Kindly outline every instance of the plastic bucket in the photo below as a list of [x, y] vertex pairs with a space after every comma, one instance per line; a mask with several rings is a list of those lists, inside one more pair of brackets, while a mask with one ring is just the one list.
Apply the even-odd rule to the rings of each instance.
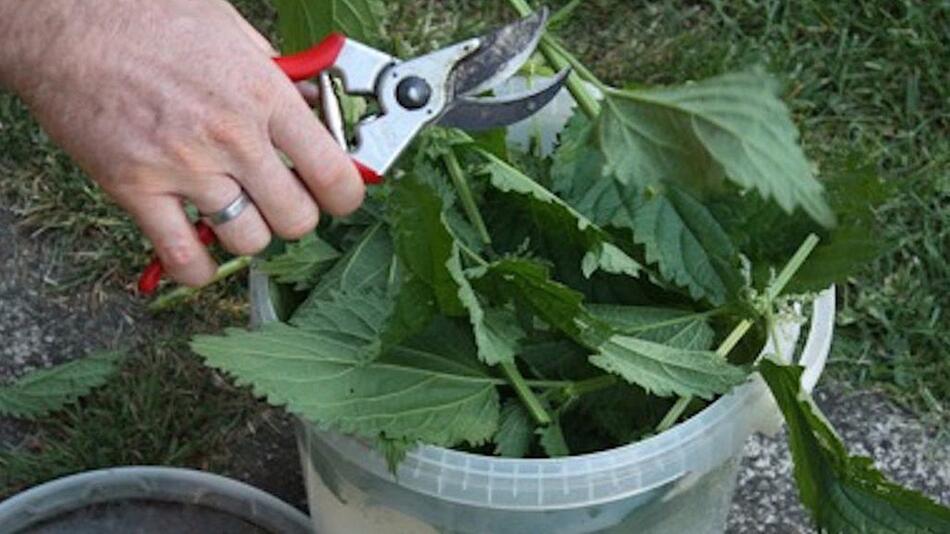
[[0, 502], [0, 532], [7, 534], [103, 534], [118, 533], [167, 534], [182, 532], [245, 534], [306, 534], [312, 532], [309, 517], [270, 494], [237, 481], [204, 472], [166, 467], [125, 467], [92, 471], [52, 481]]
[[[299, 442], [311, 513], [317, 533], [423, 534], [428, 533], [564, 533], [617, 532], [695, 534], [724, 532], [744, 443], [754, 431], [773, 433], [780, 427], [781, 418], [764, 383], [758, 375], [687, 420], [658, 435], [633, 444], [598, 453], [557, 459], [508, 459], [476, 455], [432, 446], [419, 446], [400, 465], [394, 478], [382, 457], [371, 446], [353, 438], [321, 430], [303, 421], [300, 426]], [[804, 365], [803, 385], [810, 390], [822, 372], [832, 340], [836, 297], [832, 286], [813, 301], [807, 336], [798, 358], [793, 358], [803, 323], [791, 320], [781, 323], [777, 336], [764, 350]], [[252, 322], [277, 320], [266, 275], [251, 273]]]

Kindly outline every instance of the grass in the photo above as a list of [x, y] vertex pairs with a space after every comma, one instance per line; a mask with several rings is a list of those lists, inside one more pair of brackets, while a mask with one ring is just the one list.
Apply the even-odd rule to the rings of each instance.
[[[950, 80], [945, 67], [950, 63], [950, 2], [942, 1], [710, 1], [665, 0], [655, 2], [592, 0], [580, 3], [573, 15], [557, 32], [604, 80], [648, 85], [677, 83], [761, 64], [784, 83], [785, 97], [800, 124], [806, 149], [827, 179], [854, 155], [873, 163], [884, 177], [901, 185], [878, 214], [882, 238], [894, 243], [894, 251], [874, 262], [841, 289], [838, 333], [829, 372], [860, 388], [879, 387], [941, 428], [950, 426], [950, 230]], [[37, 423], [31, 442], [38, 447], [0, 456], [0, 494], [68, 472], [121, 463], [170, 463], [213, 467], [226, 460], [231, 430], [259, 406], [202, 367], [182, 344], [190, 331], [212, 328], [206, 316], [184, 309], [165, 316], [173, 325], [167, 338], [149, 341], [118, 379], [75, 408]], [[122, 290], [131, 287], [148, 254], [148, 247], [130, 222], [48, 141], [12, 96], [0, 94], [0, 202], [16, 211], [26, 232], [50, 234], [63, 250], [62, 260], [84, 265], [74, 280], [55, 289], [101, 286]], [[390, 32], [404, 54], [430, 49], [458, 34], [471, 35], [513, 14], [502, 0], [415, 0], [390, 3]], [[239, 278], [205, 293], [193, 308], [228, 318], [213, 321], [239, 323], [242, 282]], [[244, 0], [235, 3], [267, 34], [273, 30], [272, 11], [264, 1]], [[554, 9], [567, 4], [567, 0], [549, 2]]]
[[202, 365], [197, 358], [189, 354], [181, 341], [156, 343], [128, 361], [118, 376], [76, 405], [34, 422], [34, 429], [24, 446], [15, 451], [0, 452], [0, 500], [22, 488], [44, 481], [80, 471], [119, 465], [185, 465], [215, 469], [226, 459], [224, 452], [230, 435], [256, 411], [256, 404]]

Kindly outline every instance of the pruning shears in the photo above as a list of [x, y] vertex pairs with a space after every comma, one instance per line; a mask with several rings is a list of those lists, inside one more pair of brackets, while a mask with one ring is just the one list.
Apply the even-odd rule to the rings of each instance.
[[[480, 96], [514, 75], [532, 55], [542, 36], [547, 18], [545, 9], [481, 37], [472, 38], [410, 60], [401, 60], [338, 33], [332, 34], [313, 47], [300, 53], [275, 59], [276, 63], [294, 83], [319, 78], [321, 110], [323, 121], [338, 143], [349, 153], [366, 184], [379, 184], [382, 177], [423, 128], [432, 125], [455, 127], [471, 131], [477, 131], [506, 126], [528, 118], [550, 102], [562, 88], [569, 71], [563, 71], [548, 82], [524, 93], [499, 97]], [[339, 78], [344, 93], [372, 98], [378, 103], [378, 112], [362, 119], [353, 127], [352, 138], [355, 142], [350, 145], [331, 76]], [[138, 280], [140, 294], [152, 294], [163, 276], [162, 263], [156, 257]], [[203, 221], [196, 224], [201, 242], [208, 246], [216, 240], [212, 227]]]

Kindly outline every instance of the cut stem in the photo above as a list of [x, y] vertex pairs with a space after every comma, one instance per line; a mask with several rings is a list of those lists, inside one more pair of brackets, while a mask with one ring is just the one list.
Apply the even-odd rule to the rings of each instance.
[[[566, 80], [566, 86], [583, 112], [592, 120], [600, 114], [600, 104], [585, 86], [584, 82], [576, 68]], [[539, 49], [554, 70], [559, 71], [570, 66], [574, 63], [581, 64], [563, 49], [558, 47], [551, 37], [544, 36], [539, 45]], [[530, 15], [533, 11], [525, 0], [509, 0], [509, 4], [523, 17]], [[589, 73], [589, 70], [583, 67], [583, 72]]]
[[[796, 272], [800, 269], [804, 262], [818, 244], [819, 238], [814, 234], [810, 234], [804, 241], [776, 278], [765, 291], [765, 300], [763, 314], [770, 316], [773, 301], [781, 294]], [[753, 325], [753, 321], [745, 319], [736, 326], [716, 350], [716, 354], [720, 357], [725, 358], [739, 342]], [[670, 429], [682, 415], [692, 400], [692, 396], [686, 396], [678, 399], [661, 421], [656, 428], [657, 433]], [[770, 324], [770, 333], [777, 342], [773, 332]]]
[[502, 363], [500, 366], [506, 377], [518, 396], [528, 409], [529, 412], [537, 424], [544, 426], [549, 425], [552, 421], [552, 419], [538, 398], [531, 389], [518, 368], [515, 363]]
[[248, 256], [243, 256], [235, 258], [220, 266], [211, 282], [201, 288], [180, 287], [155, 299], [155, 300], [147, 306], [149, 310], [155, 312], [165, 310], [194, 296], [204, 288], [216, 283], [245, 269], [251, 264], [252, 257]]
[[475, 202], [474, 197], [464, 174], [464, 172], [454, 152], [450, 150], [443, 155], [443, 160], [461, 201], [463, 209], [478, 233], [479, 237], [486, 246], [491, 244], [491, 239], [488, 233], [487, 228]]

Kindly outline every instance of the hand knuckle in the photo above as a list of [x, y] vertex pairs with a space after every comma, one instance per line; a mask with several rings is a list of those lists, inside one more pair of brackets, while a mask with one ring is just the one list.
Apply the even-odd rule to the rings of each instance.
[[182, 241], [172, 241], [161, 244], [159, 248], [159, 254], [164, 265], [171, 270], [177, 270], [188, 267], [198, 259], [198, 251], [192, 246]]
[[288, 239], [300, 239], [315, 229], [319, 221], [319, 215], [316, 209], [310, 209], [306, 210], [297, 210], [293, 218], [280, 227], [280, 236]]
[[351, 178], [350, 174], [356, 172], [352, 170], [352, 164], [343, 158], [333, 156], [329, 154], [325, 154], [321, 159], [322, 165], [316, 169], [312, 178], [313, 182], [313, 186], [319, 189], [329, 189], [334, 187], [342, 181]]
[[265, 249], [269, 244], [271, 240], [271, 235], [266, 229], [257, 229], [244, 233], [241, 240], [234, 246], [232, 252], [239, 255], [246, 256], [255, 255]]
[[206, 133], [211, 142], [245, 162], [257, 162], [264, 156], [264, 145], [261, 132], [244, 118], [237, 114], [229, 113], [221, 113], [207, 119], [205, 126]]

